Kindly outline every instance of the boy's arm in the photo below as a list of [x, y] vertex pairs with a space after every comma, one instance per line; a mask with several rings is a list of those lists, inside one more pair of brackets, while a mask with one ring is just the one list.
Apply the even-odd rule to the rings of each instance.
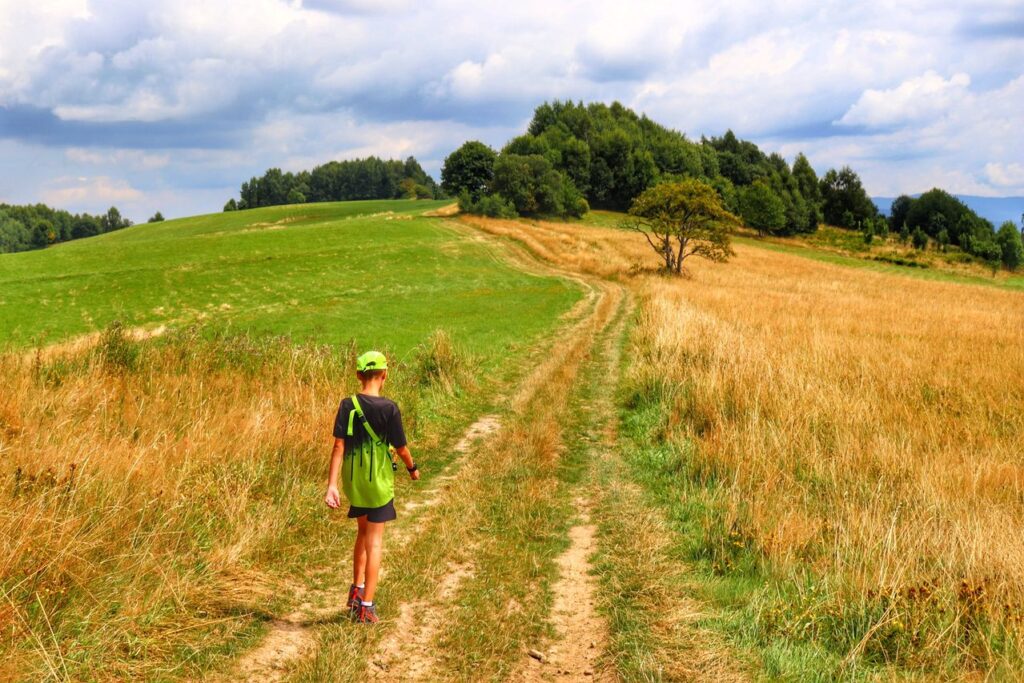
[[340, 507], [340, 496], [338, 488], [338, 479], [345, 448], [344, 439], [336, 438], [332, 449], [329, 472], [328, 489], [325, 498], [325, 503], [332, 509]]
[[[410, 451], [407, 446], [403, 446], [395, 449], [395, 453], [401, 458], [408, 470], [414, 467], [414, 462]], [[420, 477], [420, 471], [417, 469], [410, 472], [410, 477], [414, 480], [418, 480]]]

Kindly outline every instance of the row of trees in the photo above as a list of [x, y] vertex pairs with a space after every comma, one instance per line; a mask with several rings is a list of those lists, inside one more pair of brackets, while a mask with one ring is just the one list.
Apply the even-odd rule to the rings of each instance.
[[462, 197], [464, 209], [478, 212], [561, 215], [581, 215], [589, 206], [625, 211], [646, 188], [661, 182], [697, 177], [716, 190], [726, 210], [742, 217], [746, 223], [764, 233], [786, 235], [814, 231], [822, 220], [852, 228], [877, 217], [877, 211], [852, 169], [830, 170], [820, 181], [805, 155], [798, 155], [792, 167], [778, 154], [765, 155], [753, 142], [740, 140], [729, 130], [722, 137], [702, 138], [698, 143], [619, 104], [588, 104], [555, 101], [538, 106], [525, 134], [512, 139], [498, 154], [477, 140], [466, 143], [446, 159], [442, 172], [442, 186], [447, 193]]
[[104, 215], [74, 214], [40, 204], [19, 206], [15, 205], [0, 204], [0, 253], [9, 253], [41, 248], [53, 244], [96, 235], [128, 227], [133, 223], [122, 216], [116, 207], [111, 207]]
[[943, 250], [950, 246], [956, 246], [965, 252], [994, 265], [1000, 264], [1011, 270], [1018, 268], [1024, 261], [1021, 243], [1021, 233], [1012, 221], [1006, 221], [997, 230], [992, 222], [979, 216], [964, 203], [944, 190], [935, 188], [915, 198], [905, 195], [898, 196], [892, 203], [887, 227], [891, 231], [897, 231], [903, 241], [910, 240], [917, 249], [925, 249], [931, 242]]
[[438, 198], [440, 194], [437, 184], [422, 168], [417, 160], [411, 156], [403, 162], [398, 160], [383, 160], [372, 156], [365, 159], [333, 161], [299, 173], [283, 172], [278, 168], [270, 168], [261, 176], [242, 183], [239, 200], [230, 199], [224, 207], [225, 211], [238, 210], [258, 207], [311, 202], [406, 198]]

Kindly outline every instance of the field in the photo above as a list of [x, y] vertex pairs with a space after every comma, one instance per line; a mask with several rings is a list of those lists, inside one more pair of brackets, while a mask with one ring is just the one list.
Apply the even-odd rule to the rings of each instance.
[[[559, 281], [540, 279], [502, 265], [492, 252], [439, 227], [438, 219], [418, 215], [441, 206], [443, 202], [371, 201], [269, 208], [141, 225], [93, 239], [63, 244], [50, 249], [7, 256], [0, 260], [0, 343], [24, 347], [103, 329], [115, 319], [130, 327], [183, 326], [194, 323], [252, 333], [286, 335], [297, 341], [383, 343], [404, 354], [435, 329], [442, 326], [474, 351], [510, 345], [537, 332], [533, 322], [549, 318], [573, 296]], [[481, 312], [485, 304], [508, 312], [498, 320]]]
[[[680, 558], [705, 572], [704, 598], [724, 611], [712, 621], [740, 647], [754, 650], [768, 676], [829, 678], [862, 675], [880, 667], [954, 678], [971, 671], [1020, 672], [1024, 599], [1024, 455], [1024, 304], [1019, 293], [884, 274], [807, 259], [742, 243], [733, 264], [698, 264], [691, 282], [647, 276], [630, 280], [642, 303], [627, 355], [636, 361], [623, 380], [623, 426], [630, 438], [623, 447], [637, 479], [665, 508], [680, 535]], [[640, 264], [654, 265], [641, 242], [626, 233], [589, 227], [537, 224], [524, 228], [491, 221], [487, 229], [500, 234], [523, 234], [537, 252], [602, 277], [617, 277]]]
[[[287, 207], [168, 222], [0, 261], [5, 341], [14, 349], [0, 360], [10, 388], [0, 399], [0, 578], [1, 676], [26, 679], [421, 680], [831, 680], [1019, 678], [1024, 668], [1024, 294], [1014, 290], [917, 276], [898, 266], [854, 267], [827, 252], [795, 253], [744, 239], [729, 264], [695, 263], [689, 280], [654, 274], [655, 256], [610, 213], [572, 224], [421, 216], [431, 204], [391, 202]], [[404, 406], [425, 478], [417, 487], [401, 481], [399, 519], [386, 543], [381, 629], [358, 629], [337, 613], [347, 580], [347, 526], [320, 504], [330, 421], [351, 370], [353, 336], [393, 348], [400, 358], [388, 391]], [[141, 342], [114, 326], [89, 345], [33, 355], [31, 343], [92, 332], [115, 318], [130, 326], [167, 325], [164, 336]], [[66, 298], [70, 281], [76, 294], [40, 313], [32, 297]], [[362, 287], [358, 306], [347, 307], [346, 286]], [[381, 312], [405, 326], [366, 321]]]

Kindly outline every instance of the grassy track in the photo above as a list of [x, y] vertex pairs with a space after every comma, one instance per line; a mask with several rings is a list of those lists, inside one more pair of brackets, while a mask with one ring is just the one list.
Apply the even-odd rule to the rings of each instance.
[[386, 345], [403, 355], [435, 329], [444, 328], [471, 352], [487, 359], [501, 358], [492, 349], [514, 350], [572, 302], [576, 294], [560, 280], [538, 278], [503, 265], [486, 246], [459, 238], [436, 219], [418, 216], [440, 202], [376, 201], [287, 206], [205, 216], [144, 225], [39, 251], [0, 257], [0, 344], [23, 346], [42, 341], [50, 342], [99, 329], [116, 319], [130, 326], [201, 322], [242, 332], [282, 334], [299, 341], [334, 343], [355, 339], [360, 345]]

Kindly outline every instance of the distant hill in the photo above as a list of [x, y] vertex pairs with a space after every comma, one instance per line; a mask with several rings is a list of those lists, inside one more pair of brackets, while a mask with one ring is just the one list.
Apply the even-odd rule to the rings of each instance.
[[[1010, 220], [1019, 225], [1024, 208], [1024, 196], [996, 197], [986, 197], [967, 195], [954, 195], [979, 215], [991, 221], [997, 228], [1003, 221]], [[883, 214], [888, 215], [894, 197], [873, 197], [872, 200]], [[911, 195], [916, 198], [920, 193]]]

